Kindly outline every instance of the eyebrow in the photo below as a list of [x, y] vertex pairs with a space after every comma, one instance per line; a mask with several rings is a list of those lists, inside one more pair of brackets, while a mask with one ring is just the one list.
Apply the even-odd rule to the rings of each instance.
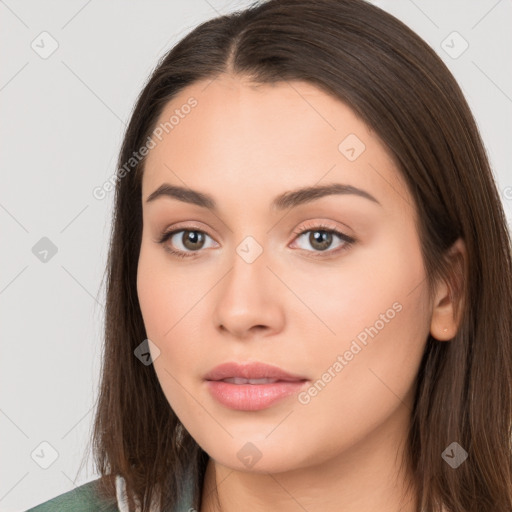
[[[355, 195], [369, 200], [381, 206], [381, 203], [373, 196], [367, 192], [354, 186], [335, 183], [336, 184], [306, 187], [286, 192], [281, 194], [274, 199], [271, 204], [271, 208], [277, 210], [282, 210], [295, 207], [326, 196], [333, 195]], [[183, 202], [189, 203], [215, 211], [217, 210], [217, 204], [213, 197], [205, 193], [167, 183], [163, 183], [146, 199], [146, 203], [152, 202], [158, 198], [167, 197], [173, 198]]]

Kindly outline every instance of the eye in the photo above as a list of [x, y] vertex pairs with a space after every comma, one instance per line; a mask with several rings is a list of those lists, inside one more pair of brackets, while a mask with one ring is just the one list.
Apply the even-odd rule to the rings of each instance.
[[[294, 240], [300, 241], [299, 248], [308, 252], [314, 257], [324, 257], [331, 256], [347, 249], [357, 241], [355, 239], [346, 235], [337, 229], [328, 225], [323, 224], [296, 230], [293, 234], [297, 236]], [[176, 229], [164, 232], [160, 236], [156, 241], [164, 246], [165, 250], [178, 258], [195, 257], [204, 249], [216, 246], [216, 242], [205, 232], [191, 227], [190, 229]], [[304, 243], [310, 245], [313, 249], [312, 251], [304, 247]], [[338, 239], [338, 245], [332, 248], [333, 243]], [[208, 239], [214, 243], [206, 244]], [[170, 244], [166, 244], [169, 240]]]
[[[357, 241], [353, 238], [348, 236], [337, 229], [327, 225], [321, 224], [305, 229], [299, 229], [293, 233], [297, 236], [296, 240], [303, 243], [299, 247], [309, 252], [316, 253], [311, 256], [318, 257], [324, 257], [324, 253], [332, 255], [347, 249]], [[332, 246], [338, 238], [338, 245], [333, 248]], [[308, 249], [307, 245], [313, 248], [313, 251]]]
[[[161, 244], [165, 244], [168, 240], [172, 243], [170, 247], [168, 243], [164, 247], [167, 251], [176, 256], [181, 258], [194, 256], [201, 249], [207, 248], [212, 246], [205, 246], [205, 242], [207, 238], [213, 240], [208, 234], [201, 230], [195, 229], [180, 229], [162, 233], [161, 237], [156, 241]], [[177, 247], [177, 250], [171, 247], [172, 246]]]

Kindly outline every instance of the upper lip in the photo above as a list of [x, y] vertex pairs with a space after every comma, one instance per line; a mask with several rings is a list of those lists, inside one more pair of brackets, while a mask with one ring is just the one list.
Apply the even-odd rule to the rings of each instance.
[[292, 374], [287, 372], [276, 366], [258, 362], [244, 363], [230, 362], [226, 362], [215, 367], [204, 376], [205, 380], [217, 381], [229, 378], [238, 377], [248, 379], [259, 379], [264, 378], [275, 379], [285, 381], [298, 381], [307, 380], [305, 377]]

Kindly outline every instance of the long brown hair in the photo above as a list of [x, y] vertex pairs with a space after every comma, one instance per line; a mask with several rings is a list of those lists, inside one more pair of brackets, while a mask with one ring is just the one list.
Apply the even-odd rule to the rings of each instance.
[[[107, 296], [102, 376], [92, 439], [95, 460], [106, 495], [114, 496], [113, 475], [124, 476], [130, 498], [137, 497], [146, 512], [153, 492], [160, 493], [162, 510], [172, 510], [183, 490], [183, 479], [189, 463], [195, 495], [193, 506], [200, 510], [202, 484], [208, 457], [178, 420], [164, 395], [152, 365], [143, 365], [133, 352], [146, 336], [135, 285], [142, 230], [141, 184], [144, 158], [125, 166], [151, 135], [164, 106], [183, 88], [199, 80], [213, 78], [224, 72], [247, 76], [258, 84], [304, 79], [345, 102], [384, 141], [406, 181], [419, 213], [419, 232], [429, 287], [441, 278], [453, 284], [447, 253], [459, 236], [466, 243], [467, 257], [462, 286], [453, 285], [453, 294], [462, 300], [461, 322], [455, 339], [441, 344], [429, 335], [418, 375], [405, 460], [419, 492], [419, 508], [426, 511], [484, 512], [512, 510], [511, 426], [512, 372], [512, 279], [511, 242], [499, 196], [475, 121], [456, 81], [436, 53], [408, 27], [389, 14], [362, 0], [272, 0], [202, 23], [172, 48], [156, 67], [138, 99], [126, 131], [119, 157], [112, 231], [107, 267]], [[443, 460], [442, 453], [454, 441], [467, 451], [468, 459], [455, 470]]]

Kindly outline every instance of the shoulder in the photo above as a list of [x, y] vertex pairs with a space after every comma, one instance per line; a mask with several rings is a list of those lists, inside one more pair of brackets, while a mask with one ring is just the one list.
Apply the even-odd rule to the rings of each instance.
[[117, 499], [109, 500], [102, 497], [99, 492], [99, 483], [101, 479], [98, 479], [92, 481], [77, 487], [74, 489], [27, 510], [26, 512], [53, 512], [57, 511], [62, 512], [118, 512]]

